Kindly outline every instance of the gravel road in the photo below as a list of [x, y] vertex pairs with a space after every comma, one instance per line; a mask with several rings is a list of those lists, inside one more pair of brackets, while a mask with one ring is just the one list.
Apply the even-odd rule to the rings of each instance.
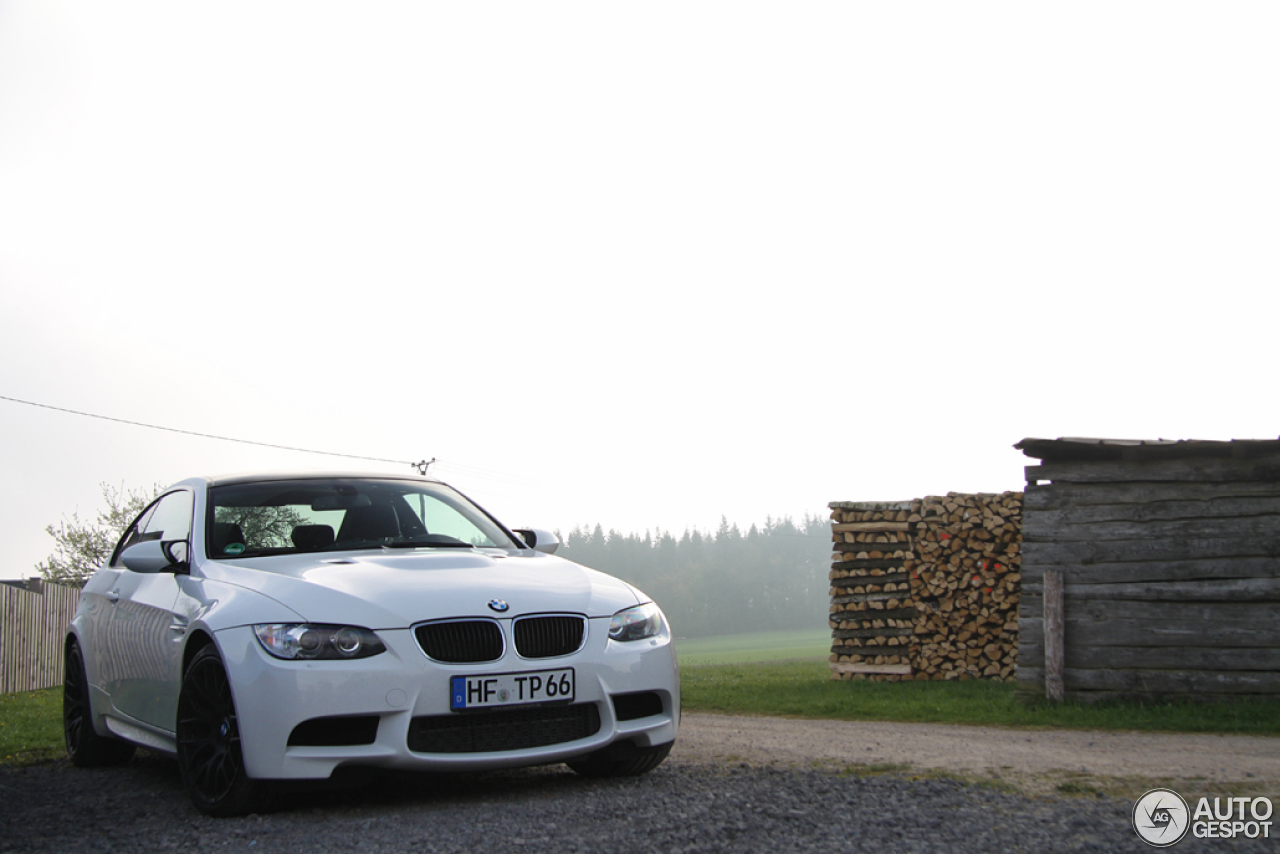
[[987, 781], [996, 780], [1030, 794], [1049, 794], [1065, 782], [1135, 797], [1155, 785], [1170, 785], [1185, 796], [1189, 790], [1211, 796], [1225, 785], [1274, 797], [1280, 794], [1280, 738], [1271, 737], [1062, 730], [1019, 730], [993, 727], [813, 720], [696, 714], [684, 716], [676, 756], [703, 761], [787, 762], [832, 765], [910, 765], [912, 771], [938, 770]]
[[[1149, 851], [1128, 825], [1132, 802], [1126, 798], [1038, 796], [914, 774], [910, 768], [886, 775], [835, 771], [840, 757], [805, 755], [813, 734], [806, 722], [690, 715], [671, 759], [644, 778], [616, 781], [584, 781], [562, 766], [458, 776], [378, 775], [352, 785], [289, 793], [274, 811], [241, 819], [217, 820], [201, 816], [187, 801], [171, 759], [143, 752], [120, 768], [81, 770], [62, 762], [28, 768], [0, 768], [0, 852], [105, 852], [161, 851], [334, 852], [486, 852], [847, 852]], [[1232, 841], [1187, 839], [1177, 846], [1178, 851], [1277, 851], [1276, 840]], [[940, 728], [953, 731], [953, 744], [974, 734], [966, 728]], [[770, 732], [777, 754], [764, 750], [761, 733]], [[856, 728], [840, 735], [858, 737]]]

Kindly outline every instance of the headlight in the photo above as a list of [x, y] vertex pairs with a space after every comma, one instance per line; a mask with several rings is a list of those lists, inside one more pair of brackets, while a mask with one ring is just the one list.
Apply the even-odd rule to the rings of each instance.
[[662, 632], [664, 620], [662, 613], [656, 604], [651, 602], [618, 612], [612, 617], [608, 634], [611, 639], [617, 641], [635, 641], [657, 636]]
[[375, 634], [368, 629], [336, 625], [296, 624], [262, 624], [254, 626], [254, 632], [259, 642], [268, 653], [275, 657], [288, 660], [315, 660], [352, 659], [369, 657], [385, 652], [385, 647]]

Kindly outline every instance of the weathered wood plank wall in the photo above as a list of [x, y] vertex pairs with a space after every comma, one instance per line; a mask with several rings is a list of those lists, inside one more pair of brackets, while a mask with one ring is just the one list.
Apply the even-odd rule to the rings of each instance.
[[[1019, 692], [1043, 696], [1046, 688], [1043, 584], [1046, 571], [1059, 570], [1065, 583], [1064, 680], [1067, 699], [1093, 701], [1121, 696], [1150, 699], [1182, 694], [1208, 699], [1280, 694], [1280, 464], [1280, 453], [1257, 453], [1269, 443], [1252, 442], [1245, 457], [1230, 443], [1193, 443], [1216, 455], [1209, 458], [1178, 458], [1170, 445], [1117, 451], [1130, 459], [1061, 460], [1028, 467], [1023, 520], [1023, 587], [1020, 607]], [[1031, 457], [1056, 451], [1046, 440], [1025, 440], [1042, 443]]]

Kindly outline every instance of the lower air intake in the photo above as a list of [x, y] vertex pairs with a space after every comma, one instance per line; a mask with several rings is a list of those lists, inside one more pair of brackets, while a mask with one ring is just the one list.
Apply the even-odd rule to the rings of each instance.
[[288, 740], [288, 746], [348, 746], [373, 744], [376, 739], [379, 721], [379, 716], [340, 716], [317, 718], [305, 721], [294, 728]]
[[471, 753], [513, 751], [570, 742], [590, 737], [600, 730], [600, 718], [596, 704], [582, 704], [418, 717], [411, 719], [407, 744], [411, 751], [423, 753]]
[[612, 700], [617, 720], [625, 721], [663, 714], [663, 704], [661, 696], [655, 692], [637, 692], [625, 694], [613, 695]]

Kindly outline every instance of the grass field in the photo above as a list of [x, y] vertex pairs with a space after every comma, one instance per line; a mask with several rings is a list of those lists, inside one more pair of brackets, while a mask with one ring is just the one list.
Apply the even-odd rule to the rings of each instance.
[[675, 644], [681, 667], [714, 664], [735, 664], [792, 660], [827, 660], [832, 637], [829, 629], [816, 630], [796, 630], [745, 634], [692, 639], [678, 639]]
[[1215, 733], [1280, 736], [1280, 702], [1262, 701], [1216, 704], [1175, 703], [1027, 704], [1017, 702], [1013, 684], [974, 680], [885, 683], [830, 681], [827, 662], [802, 661], [740, 665], [681, 666], [683, 706], [686, 711], [850, 720], [873, 720], [1023, 727]]

